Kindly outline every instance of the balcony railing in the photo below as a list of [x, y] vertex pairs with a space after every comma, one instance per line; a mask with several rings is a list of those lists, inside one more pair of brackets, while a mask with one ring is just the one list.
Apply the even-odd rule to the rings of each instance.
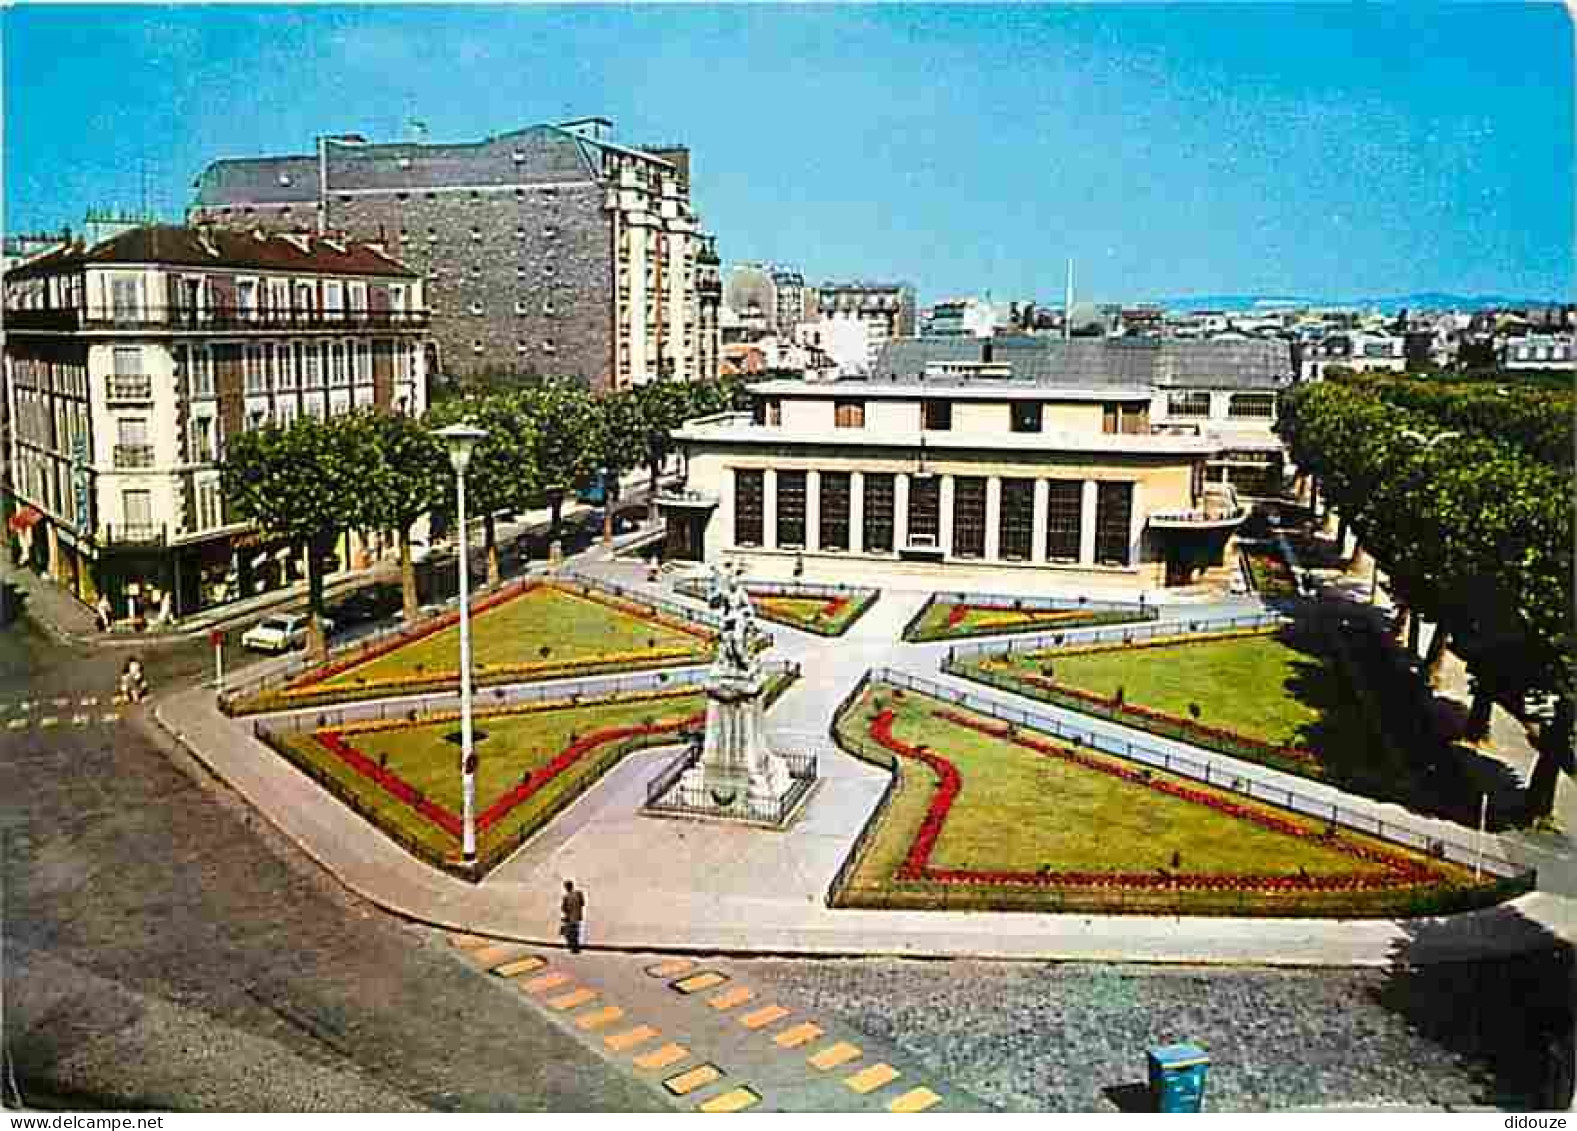
[[97, 308], [62, 310], [6, 310], [3, 321], [6, 329], [64, 331], [91, 330], [178, 330], [219, 332], [276, 332], [288, 330], [421, 330], [430, 327], [429, 311], [313, 310], [251, 310], [229, 307], [195, 309], [175, 307], [149, 307], [132, 309]]
[[151, 468], [154, 463], [154, 453], [152, 444], [115, 444], [113, 451], [114, 466], [118, 469], [140, 469]]
[[111, 374], [106, 378], [106, 392], [108, 401], [146, 401], [152, 399], [152, 378], [148, 375]]
[[144, 523], [127, 523], [123, 524], [106, 524], [101, 528], [99, 540], [101, 544], [108, 547], [117, 546], [163, 546], [166, 541], [166, 526], [162, 524]]
[[1178, 510], [1153, 512], [1149, 517], [1150, 526], [1161, 529], [1218, 529], [1238, 525], [1246, 519], [1248, 513], [1247, 508], [1240, 506], [1230, 509], [1217, 508]]

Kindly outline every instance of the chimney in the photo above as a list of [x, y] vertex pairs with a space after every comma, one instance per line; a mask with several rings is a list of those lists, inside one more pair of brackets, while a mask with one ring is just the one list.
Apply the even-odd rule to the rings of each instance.
[[993, 343], [989, 338], [982, 341], [982, 362], [988, 364], [993, 363]]

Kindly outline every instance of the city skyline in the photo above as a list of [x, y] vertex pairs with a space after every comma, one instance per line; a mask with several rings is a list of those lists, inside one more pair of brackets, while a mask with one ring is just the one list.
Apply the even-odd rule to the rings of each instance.
[[5, 19], [6, 226], [11, 232], [78, 224], [87, 207], [149, 203], [167, 218], [182, 215], [196, 174], [216, 157], [311, 151], [318, 133], [362, 132], [372, 140], [404, 140], [471, 141], [539, 122], [605, 115], [622, 143], [690, 145], [696, 205], [725, 262], [784, 261], [813, 279], [890, 278], [913, 282], [923, 302], [964, 294], [1060, 298], [1067, 258], [1075, 259], [1080, 298], [1140, 300], [1199, 294], [1393, 295], [1421, 291], [1570, 298], [1573, 236], [1572, 49], [1567, 13], [1556, 5], [1357, 9], [1302, 6], [1041, 7], [695, 7], [340, 8], [10, 8]]

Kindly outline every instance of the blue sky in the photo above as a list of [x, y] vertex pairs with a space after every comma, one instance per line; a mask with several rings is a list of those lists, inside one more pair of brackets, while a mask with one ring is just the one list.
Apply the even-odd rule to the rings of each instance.
[[469, 140], [533, 123], [596, 114], [615, 120], [617, 139], [636, 144], [682, 141], [692, 148], [694, 198], [726, 261], [766, 259], [796, 264], [811, 278], [908, 278], [925, 300], [988, 291], [996, 298], [1060, 299], [1066, 258], [1075, 258], [1081, 298], [1126, 299], [1233, 292], [1365, 297], [1428, 290], [1570, 299], [1573, 280], [1573, 32], [1558, 5], [1297, 5], [1263, 5], [344, 7], [14, 7], [3, 11], [5, 228], [9, 231], [77, 224], [89, 205], [137, 205], [143, 194], [177, 217], [201, 168], [215, 157], [310, 151], [317, 133], [359, 131], [378, 141], [409, 138], [408, 120], [425, 121], [432, 140]]

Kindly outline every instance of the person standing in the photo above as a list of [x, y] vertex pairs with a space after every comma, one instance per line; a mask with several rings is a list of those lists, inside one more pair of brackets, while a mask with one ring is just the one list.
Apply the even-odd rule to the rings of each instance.
[[107, 596], [100, 594], [96, 607], [98, 629], [102, 632], [108, 632], [111, 626], [113, 613], [113, 608]]
[[579, 953], [581, 946], [581, 933], [583, 924], [585, 905], [585, 897], [583, 892], [575, 888], [573, 881], [566, 880], [564, 884], [565, 893], [561, 902], [562, 921], [561, 929], [571, 953]]

